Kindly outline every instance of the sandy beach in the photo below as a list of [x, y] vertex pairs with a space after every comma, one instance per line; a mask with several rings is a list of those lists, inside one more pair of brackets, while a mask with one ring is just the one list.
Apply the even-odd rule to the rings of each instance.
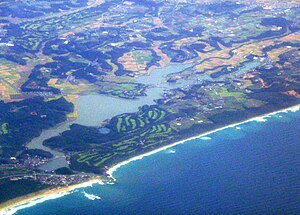
[[[13, 214], [17, 211], [24, 208], [30, 207], [37, 204], [48, 200], [53, 199], [59, 198], [68, 194], [72, 191], [76, 189], [91, 186], [94, 184], [104, 184], [100, 177], [97, 177], [93, 179], [79, 184], [77, 184], [66, 187], [44, 190], [11, 200], [0, 205], [0, 215], [6, 215]], [[194, 140], [211, 134], [225, 129], [235, 127], [245, 123], [253, 121], [264, 122], [266, 118], [276, 114], [290, 111], [294, 112], [300, 110], [300, 105], [296, 105], [288, 108], [279, 110], [274, 112], [251, 118], [247, 120], [229, 125], [224, 127], [220, 128], [189, 138], [185, 139], [157, 149], [138, 156], [133, 157], [117, 164], [108, 169], [107, 173], [111, 179], [115, 180], [113, 177], [113, 173], [120, 167], [125, 165], [133, 161], [139, 160], [145, 157], [156, 153], [173, 147], [177, 145], [185, 143], [187, 141]]]
[[294, 112], [300, 109], [300, 105], [296, 105], [285, 109], [283, 109], [266, 114], [251, 118], [247, 120], [240, 122], [228, 125], [229, 126], [222, 127], [196, 136], [179, 141], [171, 144], [146, 153], [138, 156], [133, 157], [125, 161], [119, 163], [115, 165], [108, 169], [107, 173], [111, 179], [115, 180], [115, 178], [113, 178], [113, 173], [120, 167], [129, 163], [133, 161], [142, 159], [144, 157], [149, 156], [156, 153], [173, 147], [177, 145], [185, 143], [187, 141], [194, 140], [211, 134], [225, 129], [235, 127], [245, 123], [253, 121], [264, 122], [266, 118], [276, 114], [290, 111]]
[[75, 184], [70, 186], [64, 187], [60, 187], [52, 189], [41, 190], [41, 191], [29, 194], [28, 195], [16, 198], [4, 203], [0, 204], [0, 215], [8, 215], [13, 214], [17, 211], [24, 208], [30, 207], [48, 200], [59, 198], [61, 197], [69, 194], [76, 189], [93, 186], [93, 184], [103, 184], [102, 179], [101, 181], [100, 177], [96, 177], [90, 180], [79, 184]]

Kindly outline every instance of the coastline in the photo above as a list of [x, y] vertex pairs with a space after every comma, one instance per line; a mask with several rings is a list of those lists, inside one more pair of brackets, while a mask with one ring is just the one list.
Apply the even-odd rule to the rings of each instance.
[[293, 112], [300, 110], [300, 104], [299, 104], [287, 108], [278, 110], [273, 112], [261, 115], [248, 119], [247, 120], [228, 125], [214, 130], [203, 133], [199, 135], [188, 138], [168, 145], [162, 147], [146, 153], [131, 158], [127, 160], [121, 162], [109, 168], [106, 172], [106, 173], [110, 179], [111, 178], [114, 182], [115, 181], [117, 180], [113, 177], [113, 173], [119, 168], [133, 161], [139, 160], [143, 158], [159, 152], [173, 147], [177, 145], [185, 143], [187, 141], [194, 140], [211, 134], [228, 128], [232, 128], [243, 124], [246, 123], [254, 121], [263, 122], [265, 121], [265, 118], [275, 115], [279, 113], [285, 113], [290, 111]]
[[100, 177], [98, 176], [92, 179], [81, 183], [68, 186], [64, 187], [51, 188], [43, 190], [13, 199], [8, 201], [1, 204], [0, 205], [0, 215], [9, 215], [13, 214], [19, 210], [22, 209], [36, 205], [45, 201], [62, 197], [69, 194], [73, 191], [80, 188], [89, 187], [94, 185], [95, 184], [104, 184]]
[[[91, 185], [96, 184], [104, 184], [100, 177], [96, 177], [88, 181], [77, 184], [72, 185], [65, 187], [61, 187], [43, 190], [38, 192], [29, 194], [25, 196], [16, 198], [0, 204], [0, 215], [9, 215], [13, 214], [19, 210], [30, 207], [48, 200], [59, 198], [66, 195], [70, 194], [73, 190], [85, 187], [93, 186]], [[117, 180], [113, 177], [113, 173], [119, 168], [133, 161], [139, 160], [143, 158], [162, 151], [173, 147], [177, 145], [185, 143], [187, 141], [194, 140], [228, 128], [232, 128], [240, 125], [246, 123], [253, 121], [264, 122], [266, 118], [275, 115], [279, 113], [285, 113], [290, 111], [295, 112], [300, 110], [300, 104], [286, 108], [278, 110], [270, 113], [261, 115], [239, 122], [232, 124], [210, 131], [189, 138], [167, 145], [146, 153], [133, 157], [129, 159], [116, 164], [109, 168], [106, 172], [109, 178], [115, 181]], [[107, 184], [111, 184], [108, 181]]]

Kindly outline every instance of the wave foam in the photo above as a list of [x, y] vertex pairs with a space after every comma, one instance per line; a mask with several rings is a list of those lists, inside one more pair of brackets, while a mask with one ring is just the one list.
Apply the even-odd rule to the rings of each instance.
[[206, 136], [202, 137], [201, 137], [198, 139], [205, 140], [211, 140], [213, 138]]
[[292, 107], [289, 109], [288, 110], [288, 111], [295, 112], [299, 111], [300, 109], [300, 105], [298, 106]]
[[45, 196], [34, 198], [28, 202], [21, 203], [8, 209], [3, 209], [5, 210], [0, 211], [0, 215], [10, 215], [14, 214], [18, 211], [23, 209], [31, 207], [49, 200], [56, 199], [62, 197], [71, 193], [75, 190], [78, 189], [86, 187], [90, 187], [94, 185], [94, 184], [98, 184], [102, 185], [104, 184], [103, 181], [99, 180], [100, 179], [96, 179], [94, 180], [88, 181], [80, 184], [71, 186], [70, 188], [71, 189], [65, 188], [69, 190], [57, 191], [58, 192], [53, 191], [53, 193], [49, 194], [45, 194]]
[[264, 117], [257, 117], [253, 119], [254, 121], [259, 122], [266, 122], [267, 121], [266, 116], [262, 116]]
[[166, 152], [169, 154], [173, 154], [176, 153], [176, 150], [174, 149], [170, 149]]
[[89, 194], [84, 191], [81, 193], [85, 194], [83, 195], [90, 200], [94, 201], [95, 200], [100, 200], [101, 198], [102, 197], [93, 194]]
[[72, 190], [88, 187], [91, 187], [95, 184], [104, 185], [104, 182], [101, 180], [93, 180], [89, 181], [76, 185], [75, 184], [72, 188]]
[[11, 215], [15, 213], [20, 210], [31, 207], [49, 200], [51, 200], [55, 199], [60, 198], [70, 193], [68, 192], [58, 192], [60, 193], [56, 193], [48, 195], [44, 197], [38, 198], [26, 203], [18, 205], [14, 207], [4, 210], [5, 211], [0, 211], [0, 215]]

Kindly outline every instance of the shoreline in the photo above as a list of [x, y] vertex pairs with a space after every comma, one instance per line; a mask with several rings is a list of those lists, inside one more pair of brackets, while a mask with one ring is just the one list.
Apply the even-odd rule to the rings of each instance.
[[8, 201], [1, 204], [0, 205], [0, 215], [10, 215], [15, 213], [19, 210], [24, 209], [49, 200], [59, 198], [72, 193], [74, 190], [86, 187], [94, 186], [92, 185], [97, 184], [104, 184], [100, 177], [98, 176], [92, 179], [81, 183], [68, 186], [64, 187], [51, 188], [43, 190], [13, 199]]
[[[0, 215], [9, 215], [13, 214], [19, 210], [30, 207], [48, 200], [59, 198], [69, 194], [76, 189], [92, 186], [94, 184], [104, 184], [104, 183], [99, 176], [98, 176], [90, 180], [81, 183], [68, 186], [49, 189], [43, 190], [13, 199], [6, 202], [0, 204]], [[113, 173], [119, 168], [133, 161], [140, 160], [145, 157], [149, 156], [162, 151], [173, 147], [177, 145], [182, 144], [188, 141], [198, 139], [214, 133], [228, 128], [232, 128], [249, 122], [255, 121], [260, 122], [264, 122], [266, 117], [270, 117], [279, 113], [295, 112], [300, 110], [300, 104], [286, 108], [278, 110], [273, 112], [253, 117], [244, 121], [239, 122], [235, 123], [200, 134], [171, 144], [167, 145], [146, 153], [133, 157], [129, 159], [116, 164], [109, 168], [106, 172], [109, 178], [115, 181], [117, 180], [113, 177]], [[111, 184], [110, 182], [106, 184]]]
[[119, 168], [133, 161], [140, 160], [143, 158], [154, 154], [165, 150], [173, 147], [177, 145], [185, 143], [185, 142], [201, 138], [219, 131], [221, 131], [228, 128], [232, 128], [241, 125], [245, 123], [252, 122], [252, 121], [265, 122], [265, 118], [268, 117], [275, 115], [279, 113], [285, 113], [290, 111], [293, 112], [300, 110], [300, 104], [299, 104], [287, 108], [278, 110], [273, 112], [253, 117], [244, 121], [239, 122], [232, 124], [206, 132], [177, 142], [164, 146], [154, 150], [131, 158], [127, 160], [121, 162], [109, 168], [106, 172], [106, 173], [110, 179], [111, 178], [114, 182], [115, 181], [117, 180], [113, 177], [113, 173]]

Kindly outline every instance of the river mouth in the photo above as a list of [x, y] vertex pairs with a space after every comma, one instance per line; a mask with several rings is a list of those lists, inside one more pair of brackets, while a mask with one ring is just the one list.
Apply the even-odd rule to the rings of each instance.
[[134, 99], [127, 99], [109, 96], [102, 94], [98, 94], [80, 95], [77, 100], [76, 103], [78, 111], [78, 118], [75, 120], [65, 122], [53, 128], [42, 131], [41, 135], [27, 144], [27, 148], [32, 149], [39, 149], [50, 152], [54, 155], [54, 158], [47, 163], [41, 166], [40, 169], [46, 171], [53, 171], [62, 167], [68, 167], [69, 164], [64, 153], [59, 151], [57, 151], [43, 145], [44, 141], [52, 137], [60, 135], [63, 131], [69, 130], [70, 125], [74, 123], [86, 126], [101, 126], [101, 122], [120, 114], [137, 112], [139, 108], [145, 105], [153, 105], [157, 99], [161, 98], [164, 92], [164, 91], [180, 87], [191, 84], [189, 81], [182, 83], [169, 83], [165, 80], [167, 75], [180, 72], [192, 66], [192, 64], [171, 64], [171, 65], [161, 68], [153, 70], [149, 75], [142, 76], [137, 79], [137, 83], [141, 83], [149, 86], [146, 92], [147, 95]]

